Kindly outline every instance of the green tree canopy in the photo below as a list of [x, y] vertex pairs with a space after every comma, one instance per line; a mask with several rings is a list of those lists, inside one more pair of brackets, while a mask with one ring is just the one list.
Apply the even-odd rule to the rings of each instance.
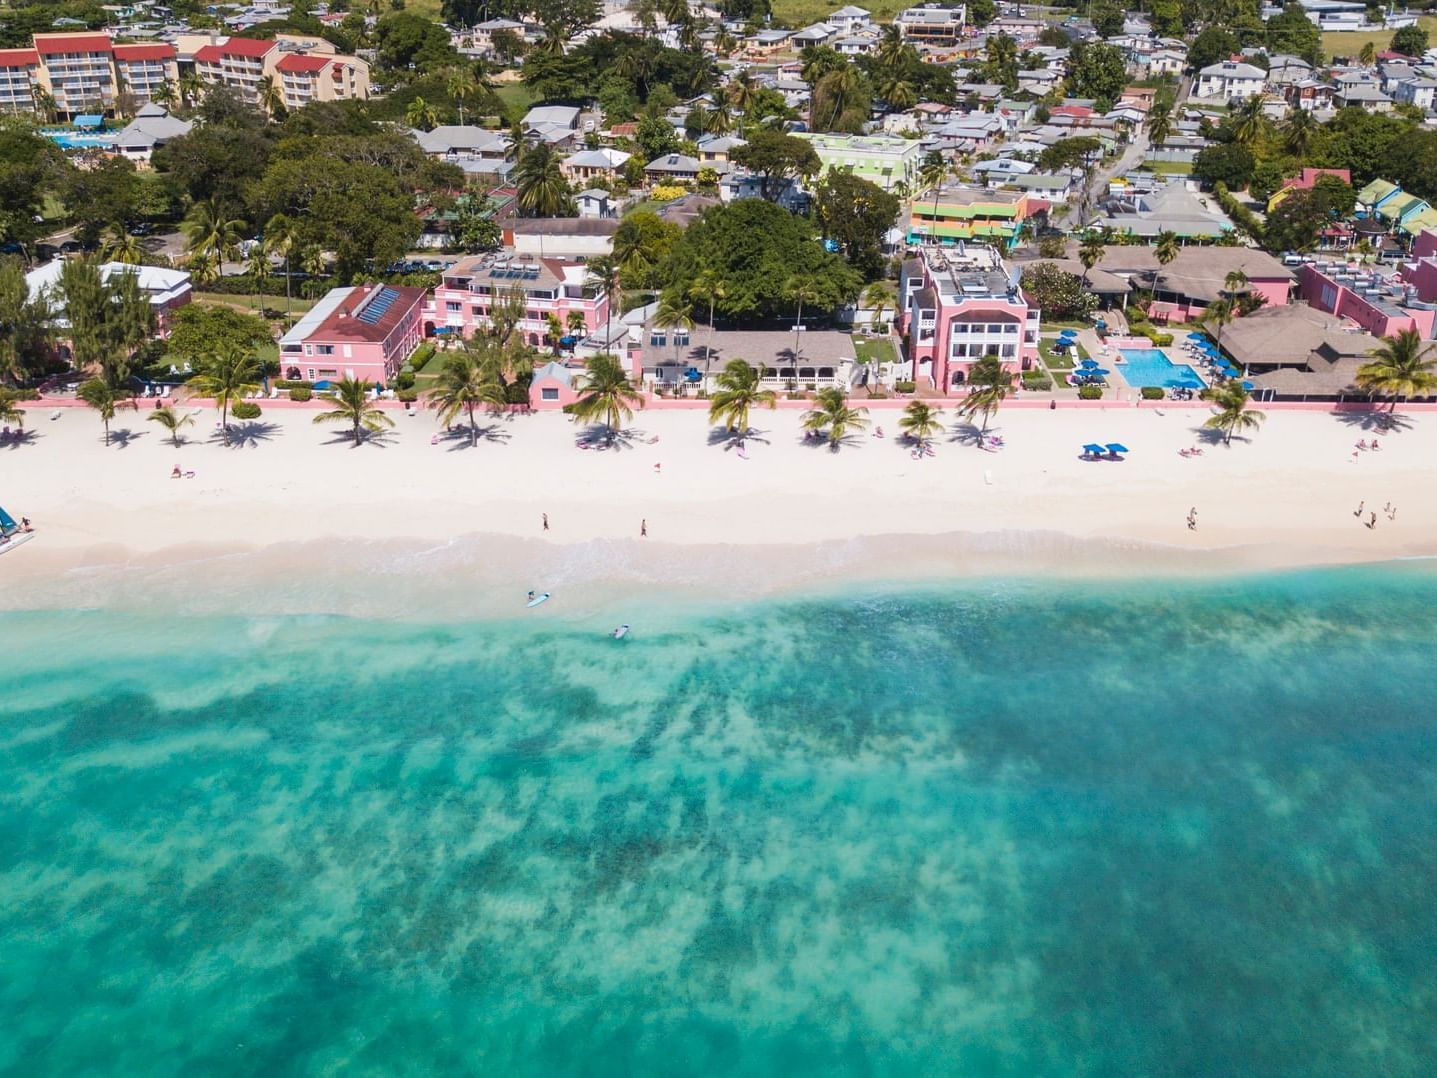
[[1399, 28], [1394, 34], [1390, 48], [1396, 52], [1415, 57], [1423, 55], [1429, 46], [1429, 35], [1427, 30], [1419, 24]]
[[838, 243], [849, 263], [867, 280], [881, 275], [884, 261], [881, 246], [885, 234], [893, 227], [900, 208], [899, 200], [876, 185], [845, 170], [835, 170], [829, 172], [818, 186], [813, 209], [825, 237]]
[[173, 315], [167, 349], [171, 357], [189, 363], [196, 368], [213, 353], [252, 352], [259, 346], [273, 340], [268, 324], [260, 317], [227, 307], [204, 304], [189, 304], [178, 309]]
[[1240, 45], [1235, 35], [1220, 25], [1209, 25], [1198, 34], [1189, 49], [1187, 59], [1188, 66], [1197, 71], [1225, 59], [1239, 50]]
[[1025, 270], [1020, 279], [1020, 285], [1029, 302], [1040, 309], [1046, 317], [1067, 319], [1085, 316], [1096, 307], [1096, 297], [1085, 290], [1080, 276], [1063, 270], [1052, 262], [1040, 262]]
[[826, 252], [813, 234], [810, 225], [769, 202], [749, 199], [711, 208], [679, 237], [658, 273], [667, 294], [686, 295], [703, 271], [709, 269], [724, 291], [716, 311], [730, 318], [764, 318], [792, 309], [785, 284], [797, 275], [813, 281], [814, 295], [809, 301], [816, 309], [830, 310], [855, 298], [863, 284], [860, 275], [836, 255]]
[[735, 149], [731, 155], [733, 161], [760, 175], [763, 197], [771, 201], [778, 197], [786, 181], [802, 177], [811, 177], [819, 172], [820, 162], [816, 152], [808, 141], [774, 130], [764, 130], [755, 133], [746, 144]]
[[1270, 54], [1288, 54], [1297, 56], [1314, 65], [1320, 64], [1322, 58], [1321, 32], [1299, 4], [1289, 3], [1282, 12], [1267, 21], [1266, 26], [1267, 37], [1266, 46]]
[[1075, 97], [1095, 99], [1101, 112], [1110, 109], [1127, 82], [1126, 63], [1121, 48], [1103, 43], [1082, 42], [1073, 46], [1069, 60], [1069, 93]]
[[1192, 176], [1210, 187], [1220, 182], [1233, 190], [1245, 188], [1251, 180], [1255, 169], [1255, 157], [1249, 148], [1234, 143], [1220, 144], [1205, 147], [1193, 161]]

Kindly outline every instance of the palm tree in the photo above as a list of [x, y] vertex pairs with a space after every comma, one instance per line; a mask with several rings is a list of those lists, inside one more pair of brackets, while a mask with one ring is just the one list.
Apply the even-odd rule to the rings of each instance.
[[831, 387], [819, 391], [816, 396], [814, 407], [804, 414], [802, 424], [806, 430], [827, 434], [831, 450], [836, 451], [850, 428], [861, 429], [867, 425], [866, 408], [849, 408], [842, 390]]
[[1218, 413], [1206, 420], [1204, 426], [1208, 428], [1225, 431], [1225, 444], [1230, 446], [1233, 433], [1238, 430], [1256, 429], [1265, 418], [1265, 414], [1250, 407], [1250, 398], [1240, 381], [1231, 380], [1216, 386], [1210, 387], [1202, 392], [1202, 398], [1216, 404], [1219, 409]]
[[999, 356], [990, 354], [974, 363], [969, 374], [969, 383], [974, 387], [958, 408], [958, 414], [964, 416], [983, 415], [983, 420], [977, 443], [981, 447], [990, 419], [1011, 392], [1013, 375], [1005, 366]]
[[597, 281], [604, 294], [611, 321], [616, 315], [613, 303], [613, 297], [619, 286], [619, 264], [613, 256], [599, 256], [588, 261], [587, 266], [590, 281]]
[[1155, 257], [1160, 265], [1165, 267], [1174, 261], [1180, 255], [1181, 242], [1177, 234], [1171, 231], [1163, 231], [1158, 234], [1155, 249]]
[[931, 188], [933, 195], [933, 236], [937, 240], [937, 211], [942, 185], [949, 172], [949, 165], [939, 150], [930, 150], [922, 159], [919, 166], [918, 175], [919, 184], [925, 189]]
[[1370, 68], [1375, 61], [1376, 52], [1375, 43], [1369, 40], [1365, 42], [1359, 51], [1358, 58], [1359, 64], [1365, 67]]
[[809, 45], [804, 47], [800, 54], [800, 78], [810, 86], [811, 90], [815, 89], [822, 78], [831, 72], [846, 66], [847, 62], [837, 51], [829, 47]]
[[1223, 291], [1229, 299], [1235, 301], [1237, 296], [1247, 290], [1249, 282], [1247, 275], [1239, 268], [1230, 271], [1225, 275]]
[[175, 84], [167, 79], [160, 84], [151, 94], [151, 101], [167, 109], [171, 109], [178, 99], [177, 90]]
[[188, 108], [194, 103], [205, 93], [206, 85], [196, 70], [191, 70], [180, 75], [178, 87], [182, 106]]
[[1370, 353], [1375, 360], [1359, 367], [1356, 374], [1356, 385], [1370, 393], [1380, 393], [1391, 397], [1389, 411], [1394, 411], [1399, 398], [1404, 399], [1416, 395], [1429, 394], [1437, 387], [1436, 360], [1430, 358], [1433, 350], [1426, 346], [1417, 330], [1407, 329], [1394, 335], [1383, 338], [1384, 344]]
[[550, 341], [554, 354], [558, 355], [560, 348], [560, 341], [564, 334], [564, 324], [554, 312], [548, 312], [545, 317], [546, 327], [546, 334]]
[[91, 378], [81, 384], [77, 392], [78, 397], [99, 414], [104, 427], [104, 444], [108, 447], [110, 434], [109, 424], [115, 417], [117, 407], [125, 405], [128, 399], [118, 389], [102, 378]]
[[941, 409], [915, 399], [907, 405], [898, 423], [900, 429], [921, 449], [925, 446], [928, 440], [943, 427], [940, 418]]
[[282, 257], [285, 275], [286, 291], [286, 315], [292, 311], [292, 297], [290, 259], [298, 240], [298, 228], [295, 221], [283, 213], [277, 213], [270, 218], [264, 227], [263, 240], [270, 251]]
[[587, 330], [587, 324], [583, 312], [579, 310], [570, 310], [567, 315], [565, 328], [571, 335], [582, 334]]
[[215, 256], [207, 254], [203, 255], [195, 254], [186, 261], [186, 266], [194, 284], [201, 287], [207, 284], [212, 284], [221, 277], [220, 262]]
[[547, 143], [540, 143], [523, 154], [514, 170], [518, 207], [529, 216], [552, 217], [562, 214], [570, 202], [570, 190], [560, 168], [560, 158]]
[[787, 279], [784, 286], [784, 294], [795, 301], [797, 309], [795, 322], [794, 361], [796, 365], [801, 350], [799, 342], [802, 329], [802, 312], [805, 303], [815, 303], [821, 298], [816, 281], [813, 277], [796, 273]]
[[1268, 123], [1263, 106], [1265, 101], [1261, 95], [1255, 95], [1247, 100], [1232, 116], [1232, 141], [1240, 146], [1249, 146], [1261, 139], [1267, 131]]
[[57, 114], [57, 102], [51, 93], [39, 86], [35, 86], [30, 90], [35, 109], [45, 121], [53, 123]]
[[478, 86], [471, 72], [462, 68], [454, 68], [449, 71], [446, 81], [446, 91], [456, 104], [458, 108], [460, 126], [464, 125], [464, 101], [478, 92]]
[[410, 127], [426, 131], [432, 130], [439, 122], [438, 112], [434, 105], [428, 102], [421, 96], [416, 96], [408, 105], [405, 112], [405, 118]]
[[304, 251], [301, 262], [302, 268], [312, 278], [326, 277], [329, 273], [329, 265], [324, 251], [319, 246], [313, 246]]
[[1007, 86], [1016, 79], [1018, 53], [1016, 40], [1008, 35], [1002, 33], [989, 36], [985, 47], [986, 63], [990, 78]]
[[181, 446], [180, 430], [184, 427], [194, 424], [193, 414], [179, 412], [171, 406], [166, 405], [155, 409], [148, 414], [147, 421], [157, 422], [169, 432], [173, 445], [177, 447]]
[[1295, 108], [1290, 110], [1282, 128], [1284, 147], [1289, 153], [1300, 157], [1305, 156], [1310, 151], [1318, 133], [1320, 126], [1310, 110]]
[[581, 395], [569, 408], [576, 421], [601, 421], [607, 429], [607, 438], [610, 443], [617, 437], [622, 423], [633, 416], [633, 406], [644, 407], [644, 398], [632, 385], [618, 357], [607, 353], [601, 353], [590, 358], [578, 386]]
[[267, 242], [262, 238], [251, 246], [246, 263], [246, 271], [251, 276], [254, 293], [256, 311], [262, 314], [263, 309], [260, 297], [262, 293], [263, 283], [271, 273], [270, 254]]
[[428, 405], [437, 410], [440, 420], [448, 427], [461, 412], [467, 414], [470, 428], [471, 447], [477, 445], [478, 433], [474, 410], [482, 406], [501, 407], [506, 403], [504, 388], [492, 370], [468, 347], [449, 356], [439, 374], [434, 386], [427, 394]]
[[711, 397], [708, 417], [711, 424], [722, 422], [730, 433], [737, 433], [740, 440], [748, 433], [750, 412], [753, 407], [775, 408], [777, 400], [776, 392], [761, 388], [761, 371], [743, 360], [736, 358], [728, 362], [716, 380], [716, 391]]
[[[691, 331], [694, 326], [691, 308], [685, 303], [669, 299], [661, 299], [653, 320], [655, 326], [671, 331], [680, 329]], [[674, 333], [674, 362], [679, 363], [677, 333]]]
[[241, 219], [228, 217], [224, 207], [216, 200], [195, 203], [182, 223], [182, 230], [187, 237], [188, 251], [192, 259], [211, 259], [217, 267], [225, 260], [232, 260], [236, 254], [245, 224]]
[[901, 28], [896, 23], [882, 26], [875, 54], [879, 66], [884, 69], [897, 69], [901, 67], [906, 56], [907, 43], [904, 39]]
[[901, 73], [894, 72], [879, 86], [879, 94], [892, 110], [901, 112], [913, 106], [917, 101], [917, 93], [912, 83], [903, 77]]
[[885, 322], [882, 316], [887, 307], [895, 305], [897, 298], [896, 290], [887, 281], [879, 280], [868, 285], [862, 295], [862, 300], [867, 306], [875, 311], [873, 322], [879, 324]]
[[727, 85], [726, 92], [733, 107], [742, 113], [746, 113], [756, 101], [760, 88], [749, 71], [746, 69]]
[[222, 410], [221, 425], [224, 443], [228, 444], [228, 414], [231, 407], [259, 390], [261, 373], [259, 359], [238, 348], [211, 353], [202, 363], [200, 371], [187, 380], [187, 386], [193, 395], [212, 399]]
[[1221, 335], [1224, 326], [1232, 321], [1236, 309], [1230, 299], [1221, 298], [1208, 305], [1202, 321], [1214, 323], [1217, 327], [1215, 335], [1216, 344], [1221, 347]]
[[1151, 145], [1160, 146], [1172, 133], [1171, 107], [1164, 103], [1154, 105], [1147, 118], [1148, 137]]
[[256, 87], [257, 104], [273, 117], [278, 117], [285, 109], [283, 95], [274, 81], [273, 76], [265, 75], [258, 80]]
[[1102, 261], [1106, 253], [1106, 239], [1101, 232], [1089, 232], [1084, 236], [1079, 249], [1079, 259], [1084, 267], [1083, 284], [1088, 285], [1088, 276], [1092, 268]]
[[355, 447], [361, 446], [364, 432], [376, 433], [394, 426], [394, 420], [378, 406], [370, 395], [367, 383], [355, 377], [346, 377], [335, 383], [334, 409], [315, 415], [313, 423], [337, 422], [351, 424]]
[[14, 424], [18, 427], [23, 428], [24, 424], [25, 411], [17, 406], [17, 398], [12, 391], [0, 390], [0, 422], [8, 424]]
[[865, 84], [858, 70], [846, 62], [844, 66], [825, 75], [813, 93], [813, 102], [817, 102], [825, 91], [832, 97], [833, 105], [827, 127], [821, 128], [817, 126], [817, 119], [813, 114], [816, 104], [810, 106], [810, 118], [816, 130], [832, 130], [845, 110]]
[[709, 309], [709, 327], [708, 340], [705, 350], [705, 359], [711, 361], [713, 353], [712, 345], [715, 328], [715, 311], [717, 299], [726, 298], [727, 293], [724, 281], [712, 268], [705, 268], [697, 276], [688, 289], [688, 296], [699, 301], [707, 301]]
[[106, 260], [142, 266], [148, 254], [140, 238], [131, 234], [121, 223], [116, 222], [111, 225], [107, 236], [101, 247], [101, 256]]

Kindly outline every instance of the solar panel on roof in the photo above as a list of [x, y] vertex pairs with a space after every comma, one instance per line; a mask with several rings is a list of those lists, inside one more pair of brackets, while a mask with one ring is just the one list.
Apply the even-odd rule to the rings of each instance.
[[379, 290], [357, 315], [358, 320], [366, 324], [374, 325], [378, 322], [401, 295], [397, 290], [385, 286]]

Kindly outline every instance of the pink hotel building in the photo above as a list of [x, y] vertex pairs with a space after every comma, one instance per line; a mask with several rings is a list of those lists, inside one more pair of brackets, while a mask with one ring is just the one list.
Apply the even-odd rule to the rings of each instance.
[[443, 333], [471, 335], [477, 327], [490, 326], [489, 311], [495, 300], [521, 291], [525, 299], [525, 313], [518, 325], [529, 345], [543, 345], [549, 333], [548, 315], [555, 315], [568, 333], [569, 314], [576, 312], [583, 316], [585, 336], [605, 326], [609, 320], [608, 298], [591, 283], [588, 268], [581, 262], [500, 252], [463, 259], [444, 271], [442, 278], [422, 312], [424, 337]]
[[428, 296], [424, 288], [383, 285], [364, 285], [333, 289], [281, 338], [279, 362], [283, 378], [319, 381], [354, 377], [369, 383], [389, 386], [421, 341], [421, 310]]
[[904, 264], [900, 281], [899, 330], [906, 336], [913, 377], [918, 383], [928, 382], [946, 394], [966, 383], [973, 364], [987, 355], [998, 355], [1012, 371], [1027, 370], [1037, 361], [1040, 311], [1029, 305], [1018, 283], [1016, 272], [1006, 265], [994, 247], [961, 244], [959, 248], [927, 248]]

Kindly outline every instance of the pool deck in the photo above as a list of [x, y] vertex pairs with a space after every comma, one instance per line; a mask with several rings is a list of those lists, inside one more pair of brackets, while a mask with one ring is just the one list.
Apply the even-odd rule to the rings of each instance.
[[1126, 364], [1121, 355], [1123, 349], [1160, 352], [1172, 365], [1189, 367], [1205, 386], [1211, 384], [1210, 378], [1202, 371], [1197, 363], [1177, 344], [1165, 347], [1155, 345], [1149, 338], [1141, 336], [1109, 337], [1108, 346], [1112, 351], [1099, 358], [1112, 361], [1110, 369], [1118, 377], [1109, 381], [1120, 381], [1122, 385], [1136, 392], [1141, 388], [1129, 382], [1124, 373]]

